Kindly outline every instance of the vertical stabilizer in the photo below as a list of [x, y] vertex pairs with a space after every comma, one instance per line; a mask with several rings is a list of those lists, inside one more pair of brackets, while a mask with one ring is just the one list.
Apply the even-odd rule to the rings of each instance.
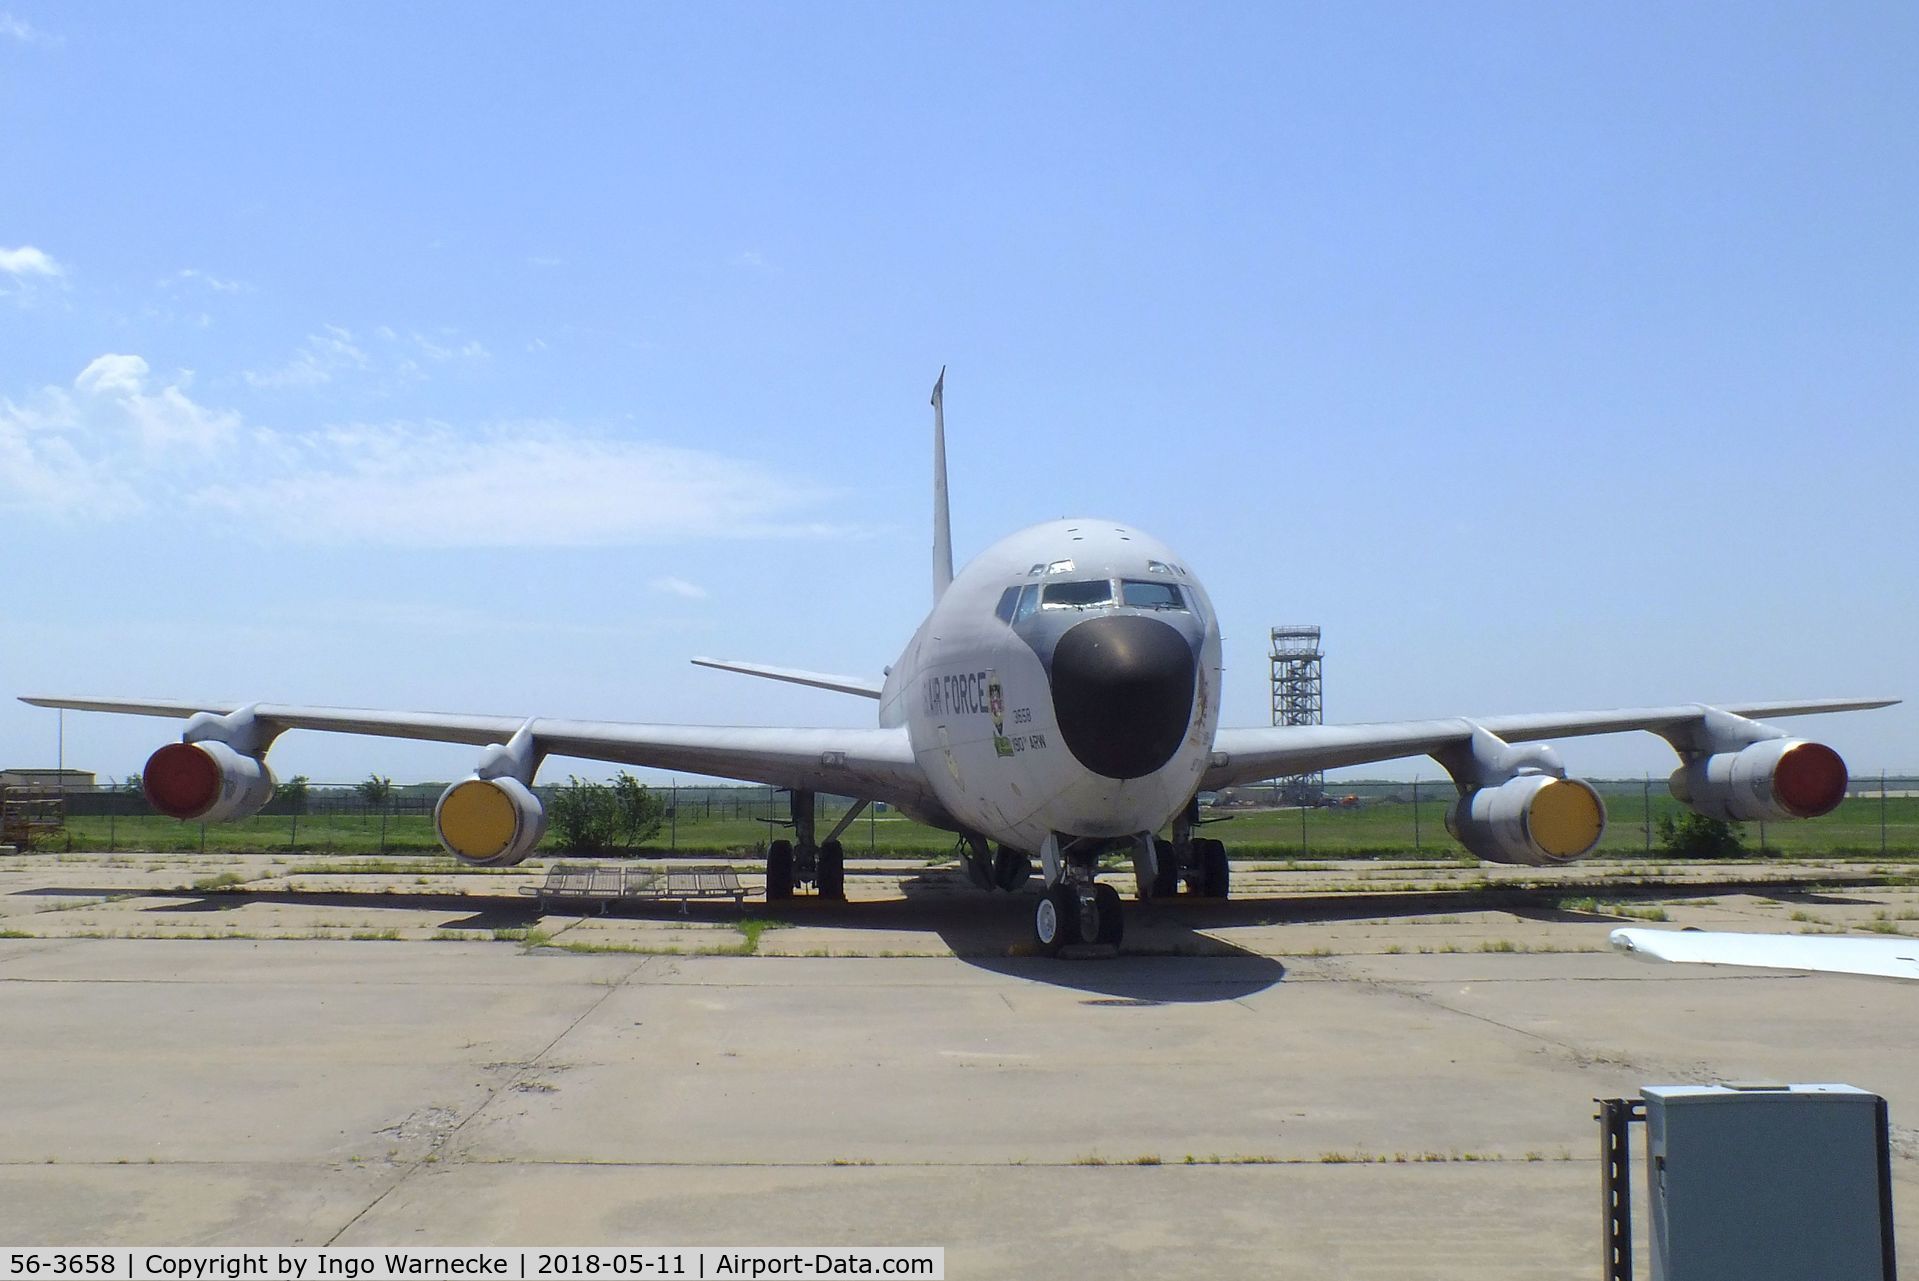
[[953, 573], [943, 417], [943, 385], [945, 369], [943, 365], [932, 393], [931, 403], [934, 410], [933, 535], [933, 594], [936, 603], [952, 581]]

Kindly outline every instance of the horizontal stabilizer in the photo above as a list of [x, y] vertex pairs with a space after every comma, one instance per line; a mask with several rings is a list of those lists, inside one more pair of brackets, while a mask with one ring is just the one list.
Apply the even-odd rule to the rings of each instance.
[[1919, 979], [1919, 940], [1904, 938], [1861, 938], [1681, 930], [1621, 928], [1610, 935], [1613, 948], [1641, 959], [1779, 969], [1839, 972], [1914, 980]]
[[85, 698], [60, 698], [45, 696], [20, 696], [19, 702], [45, 708], [178, 718], [185, 719], [204, 711], [222, 715], [230, 713], [243, 704], [236, 701], [219, 702], [168, 700], [140, 700]]
[[882, 686], [880, 682], [854, 677], [820, 673], [805, 670], [696, 657], [691, 660], [694, 664], [716, 669], [756, 676], [875, 699], [881, 698]]

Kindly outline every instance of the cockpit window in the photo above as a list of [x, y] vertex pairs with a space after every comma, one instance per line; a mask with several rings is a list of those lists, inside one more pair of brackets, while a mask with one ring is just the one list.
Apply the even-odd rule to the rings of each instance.
[[1038, 609], [1039, 588], [1038, 584], [1026, 584], [1019, 591], [1018, 599], [1013, 618], [1013, 622], [1017, 623], [1031, 616]]
[[1045, 585], [1041, 601], [1042, 609], [1083, 609], [1109, 604], [1114, 600], [1111, 580], [1101, 579], [1081, 581], [1050, 582]]
[[1159, 610], [1185, 610], [1186, 606], [1180, 588], [1174, 583], [1131, 580], [1122, 582], [1122, 600], [1124, 605]]
[[996, 615], [1001, 622], [1010, 623], [1013, 619], [1014, 610], [1020, 591], [1019, 586], [1012, 586], [1005, 589], [996, 606]]

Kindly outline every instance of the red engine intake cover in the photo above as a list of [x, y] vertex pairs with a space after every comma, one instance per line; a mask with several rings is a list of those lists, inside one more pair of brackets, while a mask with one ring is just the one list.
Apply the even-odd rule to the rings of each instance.
[[1822, 816], [1837, 807], [1844, 798], [1849, 782], [1848, 770], [1842, 758], [1832, 749], [1822, 744], [1808, 741], [1800, 743], [1786, 751], [1775, 766], [1773, 778], [1774, 794], [1781, 805], [1797, 817], [1810, 818]]
[[181, 820], [190, 820], [205, 814], [218, 798], [221, 786], [220, 768], [208, 753], [189, 743], [173, 743], [158, 749], [148, 760], [142, 772], [142, 786], [149, 803], [162, 814]]

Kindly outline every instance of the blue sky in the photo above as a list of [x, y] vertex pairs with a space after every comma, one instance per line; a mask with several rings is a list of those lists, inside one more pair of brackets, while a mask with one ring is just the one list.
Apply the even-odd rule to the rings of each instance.
[[[1919, 342], [1919, 11], [1908, 5], [1591, 5], [81, 6], [16, 3], [0, 17], [0, 691], [223, 698], [715, 723], [864, 724], [871, 704], [687, 667], [695, 653], [868, 673], [891, 661], [927, 604], [927, 389], [946, 363], [956, 542], [961, 559], [1011, 528], [1069, 513], [1126, 518], [1169, 540], [1208, 582], [1227, 629], [1227, 720], [1265, 721], [1265, 628], [1299, 620], [1325, 627], [1331, 720], [1841, 694], [1919, 695], [1912, 653]], [[469, 750], [296, 734], [274, 749], [283, 776], [449, 778], [469, 767]], [[1915, 712], [1903, 709], [1817, 723], [1858, 770], [1919, 770]], [[68, 716], [68, 762], [122, 776], [172, 733], [162, 721]], [[1595, 776], [1671, 769], [1655, 739], [1580, 742], [1567, 760]], [[50, 758], [54, 714], [0, 702], [3, 763]]]

